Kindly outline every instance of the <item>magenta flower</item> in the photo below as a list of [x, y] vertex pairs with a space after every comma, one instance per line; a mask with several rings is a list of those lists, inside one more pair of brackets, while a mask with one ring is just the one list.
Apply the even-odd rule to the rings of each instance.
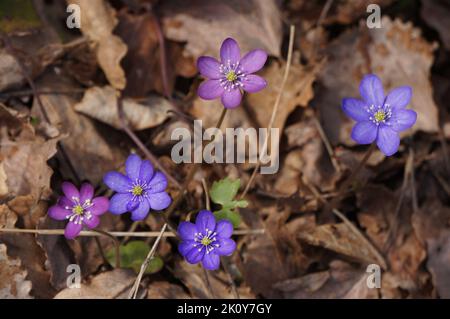
[[177, 231], [181, 239], [181, 242], [178, 247], [179, 251], [185, 258], [188, 263], [195, 264], [201, 262], [204, 268], [210, 270], [215, 270], [219, 268], [220, 262], [220, 256], [224, 255], [228, 256], [232, 254], [236, 247], [236, 243], [230, 238], [233, 232], [233, 226], [229, 221], [223, 220], [216, 222], [214, 215], [210, 211], [204, 210], [197, 215], [195, 224], [188, 222], [181, 222]]
[[135, 221], [143, 220], [148, 214], [150, 209], [157, 210], [162, 210], [168, 207], [172, 200], [165, 190], [167, 186], [167, 178], [162, 172], [154, 172], [152, 164], [147, 160], [141, 160], [138, 155], [132, 154], [127, 159], [125, 164], [126, 176], [120, 173], [115, 171], [108, 172], [104, 177], [104, 183], [117, 193], [111, 198], [109, 211], [114, 214], [122, 214], [126, 212], [131, 212], [131, 219]]
[[93, 198], [94, 194], [94, 189], [92, 185], [88, 183], [82, 184], [80, 191], [70, 182], [63, 182], [62, 187], [64, 195], [59, 198], [57, 204], [50, 207], [48, 211], [48, 215], [55, 220], [67, 220], [69, 221], [65, 229], [65, 237], [68, 239], [73, 239], [79, 234], [83, 226], [85, 226], [89, 229], [96, 228], [99, 224], [100, 220], [99, 216], [105, 213], [108, 209], [109, 205], [109, 201], [107, 197], [97, 197]]
[[259, 71], [264, 65], [267, 59], [267, 54], [265, 51], [258, 49], [250, 51], [241, 59], [239, 44], [233, 38], [227, 38], [222, 44], [220, 51], [221, 62], [217, 61], [215, 58], [207, 56], [200, 57], [197, 62], [197, 66], [200, 73], [208, 79], [199, 86], [198, 95], [205, 100], [212, 100], [221, 97], [221, 101], [225, 108], [235, 108], [240, 104], [242, 97], [242, 90], [252, 93], [258, 92], [267, 86], [267, 82], [261, 77], [252, 73]]
[[376, 141], [378, 147], [386, 156], [390, 156], [397, 152], [400, 142], [399, 132], [403, 131], [411, 127], [415, 124], [417, 117], [416, 112], [410, 109], [405, 109], [409, 103], [412, 95], [412, 89], [408, 86], [404, 86], [393, 89], [386, 97], [384, 94], [383, 87], [380, 79], [376, 75], [368, 74], [362, 80], [359, 89], [363, 99], [345, 98], [342, 102], [343, 111], [351, 118], [357, 122], [352, 131], [351, 136], [358, 144], [370, 144]]

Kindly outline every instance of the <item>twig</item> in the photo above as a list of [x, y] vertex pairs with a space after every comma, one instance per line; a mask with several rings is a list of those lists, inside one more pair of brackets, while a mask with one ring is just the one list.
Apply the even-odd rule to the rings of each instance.
[[157, 247], [166, 230], [167, 224], [164, 224], [161, 230], [152, 247], [142, 265], [139, 273], [132, 288], [131, 289], [128, 296], [128, 299], [134, 299], [136, 298], [140, 283], [145, 272], [147, 268], [155, 253]]
[[[273, 126], [276, 115], [278, 111], [279, 106], [288, 77], [292, 61], [292, 56], [294, 41], [295, 30], [295, 26], [291, 25], [290, 28], [289, 47], [288, 51], [287, 62], [283, 78], [281, 84], [280, 89], [274, 104], [271, 116], [268, 127], [268, 133], [265, 138], [262, 150], [259, 154], [265, 154], [268, 145], [268, 141], [270, 134], [271, 129]], [[243, 192], [240, 197], [240, 199], [244, 198], [248, 192], [254, 180], [259, 169], [261, 164], [260, 159], [258, 159], [257, 163], [247, 184]]]
[[323, 129], [315, 113], [314, 112], [313, 119], [313, 120], [315, 124], [321, 138], [324, 144], [333, 166], [336, 171], [336, 172], [340, 173], [341, 169], [339, 163], [337, 162], [335, 153]]
[[235, 298], [236, 299], [240, 299], [240, 296], [230, 271], [229, 266], [227, 260], [229, 258], [223, 257], [221, 261], [221, 262], [226, 274], [227, 274], [229, 282], [231, 286], [233, 294]]
[[206, 182], [206, 181], [203, 177], [202, 179], [202, 183], [205, 195], [205, 202], [206, 210], [210, 211], [211, 207], [210, 203], [210, 199], [208, 189]]
[[209, 279], [209, 275], [208, 271], [204, 268], [202, 267], [204, 274], [206, 285], [211, 298], [214, 299], [216, 298], [214, 293]]
[[[342, 213], [333, 207], [332, 211], [340, 220], [346, 224], [349, 228], [366, 246], [378, 261], [380, 265], [383, 269], [387, 269], [387, 264], [384, 258], [378, 251], [374, 246], [350, 220]], [[326, 203], [326, 200], [322, 198], [321, 194], [318, 191], [304, 176], [303, 181], [304, 183], [317, 199], [323, 203]]]
[[121, 95], [117, 97], [117, 101], [118, 113], [121, 124], [123, 130], [133, 141], [145, 155], [155, 166], [159, 170], [169, 179], [172, 184], [179, 188], [181, 187], [178, 181], [174, 177], [170, 175], [167, 171], [162, 165], [157, 158], [144, 144], [139, 138], [131, 129], [128, 125], [123, 109], [123, 99]]
[[[0, 228], [0, 233], [27, 233], [43, 235], [64, 235], [64, 229], [30, 229], [8, 228]], [[130, 231], [122, 232], [118, 231], [108, 232], [108, 234], [117, 237], [158, 237], [160, 233], [155, 231], [141, 232], [128, 232]], [[238, 236], [243, 235], [260, 235], [265, 233], [264, 229], [240, 229], [233, 231], [233, 234]], [[90, 237], [101, 236], [103, 235], [95, 231], [86, 231], [88, 230], [80, 232], [79, 236], [86, 237]], [[161, 237], [176, 237], [175, 233], [171, 231], [166, 231]]]
[[[72, 89], [70, 90], [38, 90], [37, 89], [36, 94], [41, 95], [73, 95], [82, 93], [86, 90], [84, 89]], [[4, 98], [28, 96], [33, 94], [33, 90], [18, 90], [20, 91], [16, 91], [4, 92], [0, 93], [0, 97]]]
[[98, 237], [94, 237], [97, 247], [103, 260], [104, 265], [105, 264], [109, 264], [109, 262], [104, 253], [104, 251], [101, 245], [101, 243]]

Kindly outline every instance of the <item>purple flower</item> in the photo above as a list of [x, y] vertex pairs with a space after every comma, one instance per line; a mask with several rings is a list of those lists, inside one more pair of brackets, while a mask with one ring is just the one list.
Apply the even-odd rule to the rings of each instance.
[[65, 237], [68, 239], [73, 239], [79, 234], [82, 229], [83, 225], [90, 229], [96, 228], [99, 224], [100, 220], [99, 216], [105, 213], [108, 209], [109, 205], [109, 201], [107, 197], [97, 197], [93, 198], [94, 194], [94, 189], [92, 185], [88, 183], [82, 184], [80, 191], [70, 182], [63, 182], [62, 187], [64, 195], [59, 198], [57, 204], [49, 208], [48, 213], [50, 217], [56, 220], [63, 220], [68, 219], [68, 223], [65, 229]]
[[223, 220], [216, 222], [214, 215], [210, 211], [204, 210], [197, 215], [195, 224], [188, 222], [182, 222], [179, 226], [177, 231], [182, 241], [178, 246], [179, 251], [185, 258], [188, 263], [195, 264], [201, 261], [204, 268], [210, 270], [217, 270], [220, 264], [220, 256], [224, 255], [228, 256], [232, 254], [236, 247], [236, 243], [230, 238], [233, 231], [233, 226], [229, 221]]
[[139, 156], [133, 154], [128, 157], [125, 164], [126, 176], [120, 173], [115, 171], [108, 172], [104, 177], [104, 182], [108, 187], [117, 192], [110, 200], [110, 212], [114, 214], [122, 214], [126, 212], [132, 212], [131, 220], [136, 221], [143, 220], [148, 214], [150, 209], [157, 210], [162, 210], [168, 207], [171, 202], [171, 198], [165, 191], [167, 184], [166, 176], [160, 172], [155, 172], [151, 163], [147, 160], [141, 160]]
[[390, 156], [397, 152], [400, 142], [399, 132], [403, 131], [411, 127], [415, 124], [417, 116], [416, 112], [409, 109], [405, 109], [409, 103], [412, 95], [412, 89], [408, 86], [404, 86], [393, 89], [386, 97], [384, 94], [383, 87], [380, 79], [375, 75], [369, 74], [362, 79], [359, 89], [363, 99], [345, 98], [342, 103], [343, 111], [351, 118], [357, 122], [352, 131], [351, 136], [358, 144], [370, 144], [376, 140], [377, 146], [386, 156]]
[[221, 101], [225, 108], [235, 108], [240, 104], [242, 97], [242, 90], [252, 93], [258, 92], [266, 87], [267, 83], [262, 77], [252, 74], [263, 67], [267, 59], [267, 54], [265, 51], [258, 49], [250, 51], [241, 59], [239, 44], [233, 38], [227, 38], [222, 44], [220, 51], [221, 62], [217, 61], [215, 58], [207, 56], [200, 57], [197, 62], [197, 66], [201, 75], [205, 76], [208, 80], [202, 83], [198, 90], [198, 94], [202, 99], [211, 100], [221, 97]]

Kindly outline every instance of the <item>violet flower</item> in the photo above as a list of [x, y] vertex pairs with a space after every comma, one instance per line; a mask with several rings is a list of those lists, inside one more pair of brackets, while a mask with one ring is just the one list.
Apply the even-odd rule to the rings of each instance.
[[412, 95], [412, 89], [408, 86], [402, 86], [394, 89], [385, 97], [383, 87], [380, 79], [375, 74], [368, 74], [361, 81], [359, 89], [363, 100], [352, 98], [343, 99], [342, 104], [342, 108], [345, 114], [357, 122], [352, 131], [351, 136], [358, 144], [370, 144], [375, 141], [380, 150], [387, 156], [390, 156], [397, 152], [400, 142], [399, 132], [403, 131], [411, 127], [415, 124], [417, 117], [416, 112], [410, 109], [405, 109], [409, 103]]
[[267, 54], [265, 51], [258, 49], [251, 51], [241, 58], [239, 45], [233, 38], [227, 38], [222, 44], [220, 50], [221, 62], [217, 61], [215, 58], [207, 56], [200, 57], [197, 62], [197, 66], [200, 73], [208, 79], [199, 86], [198, 95], [205, 100], [212, 100], [221, 97], [221, 101], [225, 108], [235, 108], [240, 104], [242, 97], [242, 90], [252, 93], [258, 92], [267, 86], [267, 82], [261, 77], [252, 73], [259, 71], [264, 65], [267, 59]]
[[59, 198], [57, 204], [50, 207], [48, 211], [48, 215], [55, 220], [67, 220], [69, 221], [65, 229], [65, 237], [68, 239], [73, 239], [78, 235], [84, 226], [90, 229], [96, 228], [99, 224], [100, 220], [99, 216], [105, 213], [108, 209], [109, 205], [109, 201], [107, 197], [94, 197], [94, 189], [92, 185], [88, 183], [82, 184], [80, 191], [70, 182], [63, 182], [62, 187], [64, 195]]
[[126, 212], [131, 212], [131, 220], [136, 221], [143, 220], [148, 214], [150, 209], [157, 210], [162, 210], [168, 207], [172, 200], [165, 190], [167, 186], [167, 178], [162, 172], [154, 172], [152, 164], [147, 160], [142, 160], [138, 155], [132, 154], [127, 159], [125, 164], [126, 176], [120, 173], [115, 171], [108, 172], [104, 177], [104, 183], [117, 193], [111, 198], [109, 211], [114, 214], [122, 214]]
[[229, 221], [223, 220], [216, 222], [214, 215], [209, 211], [203, 210], [197, 215], [195, 224], [188, 222], [181, 222], [177, 231], [181, 239], [181, 242], [178, 247], [179, 251], [185, 258], [188, 263], [195, 264], [201, 261], [204, 268], [210, 270], [215, 270], [219, 268], [220, 262], [220, 256], [224, 255], [228, 256], [232, 254], [236, 247], [236, 243], [230, 238], [233, 232], [233, 226]]

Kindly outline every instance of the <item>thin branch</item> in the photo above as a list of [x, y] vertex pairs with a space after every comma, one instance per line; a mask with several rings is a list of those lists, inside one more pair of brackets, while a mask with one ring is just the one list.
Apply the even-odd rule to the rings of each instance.
[[341, 169], [339, 163], [337, 162], [335, 153], [318, 119], [315, 113], [314, 112], [313, 119], [313, 120], [315, 124], [321, 138], [324, 144], [331, 161], [332, 164], [336, 172], [340, 173]]
[[204, 190], [205, 196], [205, 202], [206, 210], [210, 211], [211, 209], [209, 193], [207, 183], [206, 185], [206, 181], [203, 177], [202, 180], [202, 185]]
[[208, 271], [204, 268], [202, 267], [204, 274], [206, 285], [211, 298], [214, 299], [216, 298], [210, 282], [209, 275]]
[[[387, 269], [387, 264], [384, 258], [374, 246], [354, 224], [342, 213], [333, 207], [332, 211], [341, 221], [345, 223], [354, 234], [360, 239], [362, 243], [364, 243], [369, 250], [377, 260], [383, 269]], [[304, 176], [303, 178], [303, 182], [318, 200], [323, 203], [326, 203], [326, 200], [322, 198], [321, 194], [318, 191]]]
[[231, 274], [230, 268], [229, 267], [228, 262], [226, 257], [221, 258], [221, 262], [226, 274], [227, 274], [229, 282], [231, 286], [233, 294], [235, 298], [236, 299], [240, 299], [240, 296], [235, 283]]
[[161, 230], [152, 247], [142, 265], [139, 273], [132, 288], [131, 289], [128, 296], [128, 299], [134, 299], [136, 298], [140, 283], [145, 272], [151, 260], [152, 260], [157, 248], [159, 243], [165, 232], [167, 225], [168, 224], [164, 224]]
[[[0, 228], [0, 233], [27, 233], [43, 235], [64, 235], [64, 229], [30, 229], [8, 228]], [[153, 231], [143, 232], [118, 231], [108, 232], [108, 234], [117, 237], [159, 237], [160, 232]], [[265, 233], [264, 229], [240, 229], [233, 231], [233, 235], [241, 236], [250, 235], [260, 235]], [[92, 230], [90, 231], [81, 231], [79, 236], [85, 237], [89, 237], [102, 236], [102, 234]], [[171, 231], [166, 231], [161, 237], [176, 237], [175, 233]]]
[[[270, 131], [273, 126], [274, 122], [281, 100], [283, 93], [289, 74], [292, 61], [292, 57], [294, 41], [295, 30], [295, 26], [291, 25], [290, 29], [289, 46], [286, 66], [283, 78], [281, 84], [280, 89], [274, 104], [271, 116], [268, 127], [268, 133], [265, 138], [262, 150], [259, 154], [265, 154], [268, 144], [268, 140], [270, 136]], [[240, 197], [240, 199], [244, 198], [248, 192], [253, 182], [260, 167], [261, 163], [259, 159], [258, 159], [257, 163], [247, 184], [243, 192]]]
[[97, 229], [92, 230], [92, 231], [99, 234], [110, 238], [114, 242], [115, 248], [115, 268], [120, 268], [120, 263], [121, 265], [120, 258], [120, 243], [117, 238], [108, 232]]

